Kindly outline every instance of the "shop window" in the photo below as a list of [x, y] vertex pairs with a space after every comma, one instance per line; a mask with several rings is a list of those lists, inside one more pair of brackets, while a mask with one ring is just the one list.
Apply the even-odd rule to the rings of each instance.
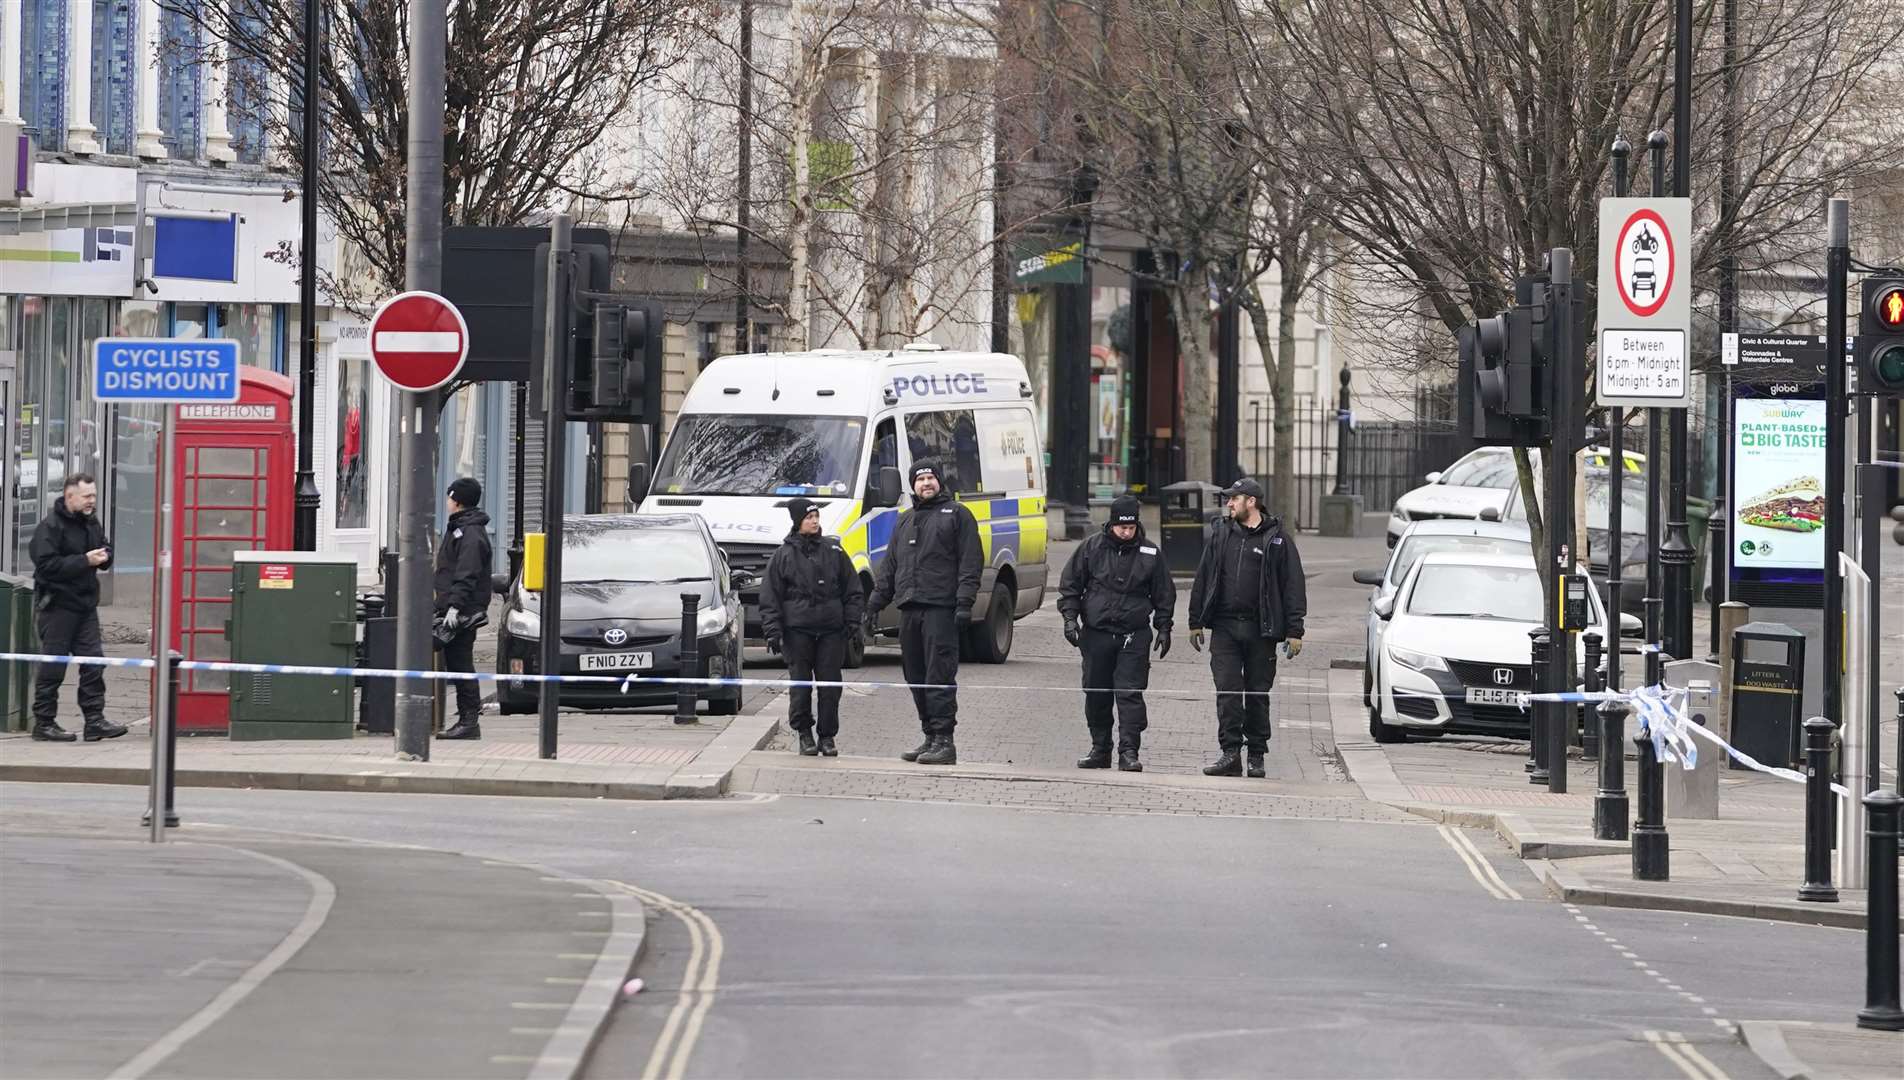
[[133, 148], [135, 121], [135, 87], [137, 76], [134, 60], [137, 0], [91, 0], [92, 17], [91, 96], [91, 120], [97, 131], [96, 137], [107, 154], [131, 155]]
[[28, 134], [35, 136], [36, 145], [49, 150], [63, 149], [65, 137], [66, 36], [68, 0], [26, 0], [22, 8], [21, 35], [18, 44], [22, 77], [20, 109]]
[[367, 364], [362, 357], [338, 357], [335, 365], [338, 379], [336, 400], [336, 475], [333, 489], [336, 506], [336, 529], [367, 528], [367, 479], [365, 453], [368, 414], [366, 388]]
[[270, 370], [276, 368], [278, 359], [276, 316], [271, 304], [219, 304], [213, 306], [212, 336], [238, 341], [240, 348], [240, 362], [245, 365]]

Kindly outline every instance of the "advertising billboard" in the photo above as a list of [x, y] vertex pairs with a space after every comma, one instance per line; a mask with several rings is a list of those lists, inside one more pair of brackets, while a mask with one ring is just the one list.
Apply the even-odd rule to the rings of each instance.
[[1771, 398], [1741, 397], [1734, 402], [1731, 555], [1735, 576], [1798, 582], [1821, 580], [1825, 564], [1824, 544], [1826, 445], [1826, 409], [1824, 401], [1811, 398]]

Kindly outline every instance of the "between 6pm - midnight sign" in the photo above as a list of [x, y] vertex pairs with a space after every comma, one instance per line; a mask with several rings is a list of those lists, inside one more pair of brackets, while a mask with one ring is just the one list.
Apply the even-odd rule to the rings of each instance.
[[106, 338], [96, 341], [94, 355], [94, 397], [100, 401], [159, 403], [233, 403], [240, 397], [240, 345], [231, 339], [140, 339]]
[[1670, 408], [1687, 408], [1691, 400], [1689, 343], [1692, 245], [1690, 199], [1601, 199], [1599, 221], [1598, 350], [1595, 385], [1596, 404], [1603, 406]]

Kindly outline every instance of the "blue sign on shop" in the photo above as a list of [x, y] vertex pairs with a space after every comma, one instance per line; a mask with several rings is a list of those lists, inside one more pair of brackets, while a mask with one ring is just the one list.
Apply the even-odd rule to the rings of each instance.
[[93, 390], [97, 401], [164, 403], [234, 403], [240, 396], [239, 342], [228, 339], [142, 339], [104, 338], [95, 342]]

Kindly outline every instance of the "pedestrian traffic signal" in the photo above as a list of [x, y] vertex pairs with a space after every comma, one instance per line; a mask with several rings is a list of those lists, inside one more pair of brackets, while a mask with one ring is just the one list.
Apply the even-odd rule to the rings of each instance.
[[1546, 277], [1531, 274], [1516, 281], [1516, 307], [1466, 328], [1458, 338], [1461, 349], [1461, 377], [1471, 401], [1463, 412], [1472, 411], [1472, 437], [1484, 443], [1503, 444], [1519, 440], [1528, 445], [1545, 437], [1548, 406], [1544, 375], [1551, 350]]
[[1904, 397], [1904, 274], [1871, 275], [1863, 280], [1860, 325], [1856, 338], [1855, 359], [1858, 372], [1858, 391], [1862, 394], [1887, 397]]
[[666, 319], [660, 303], [649, 301], [620, 303], [602, 300], [594, 306], [587, 379], [589, 398], [582, 418], [619, 420], [640, 423], [658, 423]]
[[[1457, 334], [1459, 363], [1458, 430], [1473, 439], [1477, 445], [1511, 445], [1514, 440], [1513, 420], [1489, 405], [1490, 398], [1504, 393], [1504, 389], [1491, 389], [1504, 381], [1504, 377], [1493, 374], [1494, 366], [1482, 361], [1481, 328], [1479, 324], [1460, 328]], [[1490, 342], [1498, 355], [1500, 344], [1495, 341], [1496, 328], [1489, 328]]]

